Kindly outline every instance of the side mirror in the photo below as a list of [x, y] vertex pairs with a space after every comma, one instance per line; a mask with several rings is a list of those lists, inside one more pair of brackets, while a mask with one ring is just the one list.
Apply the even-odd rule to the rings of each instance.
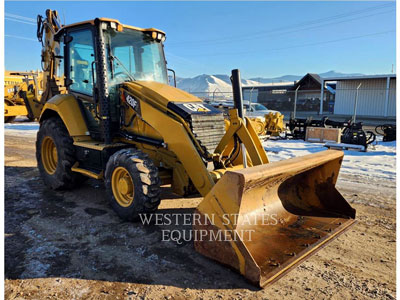
[[167, 69], [167, 71], [171, 72], [173, 74], [174, 86], [175, 88], [177, 86], [176, 81], [176, 75], [174, 70], [172, 69]]

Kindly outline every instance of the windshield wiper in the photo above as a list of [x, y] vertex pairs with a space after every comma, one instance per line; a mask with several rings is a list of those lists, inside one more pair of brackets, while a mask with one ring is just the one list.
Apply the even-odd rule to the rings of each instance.
[[126, 72], [129, 77], [132, 81], [136, 81], [136, 80], [125, 66], [120, 60], [119, 58], [114, 55], [110, 54], [110, 56], [113, 60], [117, 60], [118, 62], [123, 68]]

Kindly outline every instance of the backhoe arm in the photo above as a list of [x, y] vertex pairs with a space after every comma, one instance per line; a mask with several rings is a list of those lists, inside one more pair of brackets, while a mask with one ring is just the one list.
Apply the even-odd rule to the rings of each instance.
[[59, 66], [60, 52], [60, 44], [55, 38], [56, 34], [62, 27], [57, 11], [53, 11], [49, 9], [46, 12], [46, 18], [44, 18], [40, 15], [38, 15], [37, 22], [37, 36], [42, 45], [42, 52], [41, 56], [42, 68], [44, 72], [43, 77], [43, 83], [44, 91], [41, 98], [41, 102], [44, 103], [54, 95], [62, 93], [62, 87], [65, 84], [58, 84], [56, 76]]

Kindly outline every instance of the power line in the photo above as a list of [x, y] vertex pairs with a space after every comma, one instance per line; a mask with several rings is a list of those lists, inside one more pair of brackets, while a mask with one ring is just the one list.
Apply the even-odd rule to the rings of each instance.
[[171, 45], [191, 44], [192, 43], [197, 44], [213, 42], [220, 42], [229, 41], [233, 39], [236, 40], [243, 37], [243, 36], [247, 38], [253, 36], [258, 36], [262, 34], [268, 33], [272, 33], [295, 27], [297, 28], [320, 23], [323, 23], [331, 20], [343, 18], [354, 15], [361, 14], [366, 12], [385, 8], [389, 7], [393, 7], [394, 3], [385, 3], [387, 4], [370, 7], [355, 11], [349, 12], [322, 18], [293, 24], [275, 28], [274, 29], [258, 31], [258, 32], [235, 35], [220, 38], [204, 40], [200, 40], [179, 42], [168, 44]]
[[[331, 22], [326, 24], [309, 27], [302, 29], [292, 31], [284, 32], [283, 34], [297, 32], [305, 30], [307, 30], [319, 28], [331, 25], [335, 25], [343, 23], [360, 19], [378, 15], [389, 13], [394, 11], [396, 10], [388, 10], [390, 11], [378, 12], [380, 13], [371, 14], [354, 18], [344, 20], [340, 21]], [[279, 33], [281, 34], [283, 33]]]
[[[316, 29], [321, 28], [326, 26], [335, 25], [343, 23], [360, 19], [378, 15], [389, 13], [394, 11], [395, 10], [391, 10], [389, 11], [379, 12], [379, 13], [362, 16], [355, 18], [339, 21], [337, 21], [329, 23], [306, 28], [293, 30], [279, 33], [263, 34], [262, 37], [268, 37], [287, 34]], [[231, 40], [229, 41], [222, 41], [211, 43], [210, 44], [214, 45], [219, 44], [234, 43], [239, 41], [237, 40]], [[205, 44], [201, 45], [186, 45], [187, 48], [194, 47], [209, 46], [209, 44]], [[257, 38], [253, 37], [249, 37], [245, 38], [241, 38], [240, 41], [241, 42], [248, 40], [254, 40]]]
[[13, 35], [9, 35], [5, 34], [5, 37], [14, 38], [26, 40], [32, 41], [36, 41], [37, 43], [37, 39], [30, 38], [21, 36]]
[[290, 28], [302, 26], [312, 25], [314, 24], [321, 23], [332, 20], [337, 19], [338, 19], [350, 16], [364, 13], [372, 10], [373, 11], [379, 9], [390, 7], [394, 5], [391, 3], [387, 4], [381, 5], [370, 7], [359, 10], [346, 13], [335, 15], [313, 20], [295, 24], [293, 27], [293, 25], [289, 25], [281, 27], [277, 29], [268, 30], [263, 32], [268, 32]]
[[17, 22], [31, 25], [36, 26], [38, 25], [35, 23], [27, 22], [22, 20], [14, 19], [6, 17], [3, 19], [16, 22]]
[[27, 17], [14, 14], [8, 13], [6, 11], [5, 16], [7, 16], [13, 18], [20, 19], [26, 21], [28, 21], [36, 23], [36, 20], [32, 18]]
[[350, 40], [357, 39], [365, 37], [380, 35], [388, 33], [395, 32], [395, 30], [390, 30], [386, 31], [374, 33], [356, 36], [345, 38], [338, 39], [327, 41], [311, 43], [301, 45], [297, 45], [286, 47], [270, 49], [251, 51], [240, 52], [226, 53], [227, 52], [221, 53], [199, 54], [194, 54], [191, 56], [218, 56], [222, 55], [226, 56], [231, 55], [240, 55], [252, 53], [257, 53], [261, 52], [264, 53], [270, 51], [284, 50], [296, 48], [312, 46], [338, 42], [346, 40]]

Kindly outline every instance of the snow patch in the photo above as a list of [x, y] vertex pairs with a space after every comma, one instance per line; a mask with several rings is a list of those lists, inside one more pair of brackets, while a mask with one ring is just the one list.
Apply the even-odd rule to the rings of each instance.
[[[377, 179], [379, 178], [393, 180], [396, 178], [396, 141], [390, 142], [381, 142], [382, 137], [378, 137], [378, 141], [368, 147], [368, 152], [360, 152], [348, 150], [344, 152], [345, 154], [340, 173]], [[322, 144], [312, 143], [305, 142], [301, 140], [268, 140], [262, 144], [266, 150], [269, 157], [270, 161], [277, 161], [327, 150]], [[25, 123], [17, 123], [5, 124], [5, 134], [16, 136], [35, 136], [40, 124], [27, 122]]]
[[[379, 141], [374, 145], [370, 145], [367, 152], [361, 152], [349, 150], [344, 151], [345, 154], [340, 172], [343, 174], [350, 174], [354, 176], [359, 176], [377, 179], [381, 178], [384, 179], [395, 180], [396, 176], [396, 141], [390, 142], [385, 142]], [[305, 155], [322, 151], [327, 149], [321, 144], [311, 143], [300, 140], [267, 140], [263, 145], [269, 157], [270, 161], [277, 161]]]

